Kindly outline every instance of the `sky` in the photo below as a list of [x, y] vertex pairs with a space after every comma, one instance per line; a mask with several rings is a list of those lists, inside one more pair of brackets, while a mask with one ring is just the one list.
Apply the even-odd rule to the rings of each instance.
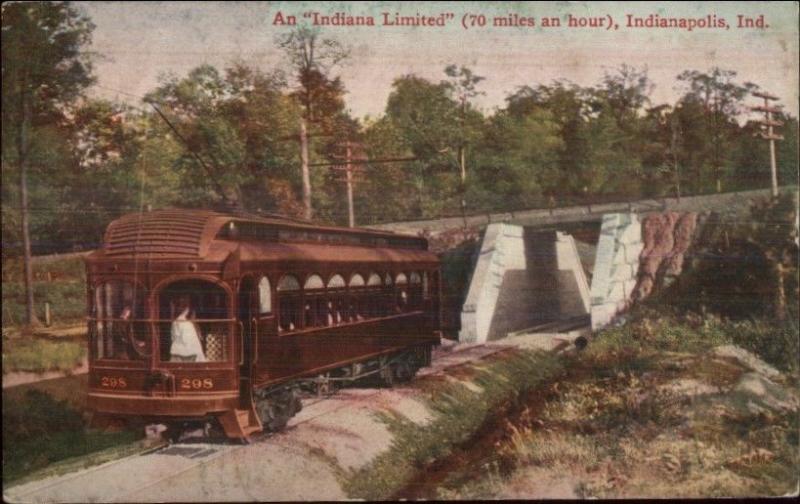
[[[580, 85], [593, 85], [622, 64], [646, 69], [655, 86], [651, 98], [654, 104], [674, 101], [679, 92], [676, 76], [686, 69], [706, 71], [715, 66], [737, 72], [738, 82], [751, 81], [781, 98], [780, 102], [792, 115], [798, 116], [798, 2], [540, 2], [425, 2], [289, 2], [74, 2], [96, 24], [91, 49], [96, 55], [95, 68], [99, 84], [91, 91], [97, 96], [131, 102], [155, 87], [164, 75], [182, 76], [200, 64], [211, 64], [221, 69], [238, 60], [265, 70], [289, 67], [274, 40], [295, 27], [275, 23], [276, 15], [295, 16], [298, 25], [310, 26], [311, 18], [302, 14], [372, 16], [376, 26], [319, 26], [322, 37], [335, 39], [351, 48], [350, 58], [332, 72], [340, 76], [348, 92], [345, 103], [355, 117], [376, 116], [383, 112], [394, 78], [412, 73], [434, 81], [445, 79], [443, 68], [450, 63], [469, 66], [475, 74], [486, 77], [478, 89], [486, 93], [474, 99], [477, 106], [488, 112], [504, 105], [504, 99], [522, 85], [548, 84], [556, 79], [567, 79]], [[628, 28], [627, 15], [644, 19], [675, 18], [708, 22], [715, 28]], [[444, 26], [383, 26], [382, 14], [408, 16], [443, 16]], [[495, 18], [513, 16], [534, 19], [534, 27], [494, 26]], [[603, 19], [603, 28], [567, 27], [568, 15], [575, 20]], [[765, 27], [737, 27], [739, 14], [757, 22], [762, 14]], [[542, 18], [558, 18], [561, 27], [542, 27]], [[619, 28], [606, 30], [609, 20]], [[729, 28], [718, 28], [723, 18]]]

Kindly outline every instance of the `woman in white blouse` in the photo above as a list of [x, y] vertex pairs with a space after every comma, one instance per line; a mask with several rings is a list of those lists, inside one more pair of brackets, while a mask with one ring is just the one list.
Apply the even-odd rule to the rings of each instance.
[[178, 315], [176, 319], [172, 322], [171, 331], [171, 338], [170, 361], [196, 362], [205, 362], [206, 360], [202, 347], [197, 327], [192, 319], [194, 318], [188, 298], [180, 298], [177, 303]]

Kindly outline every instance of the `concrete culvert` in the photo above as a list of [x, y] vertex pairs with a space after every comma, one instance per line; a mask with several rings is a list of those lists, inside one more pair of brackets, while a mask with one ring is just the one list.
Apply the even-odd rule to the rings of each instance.
[[574, 344], [577, 350], [581, 351], [586, 348], [588, 344], [588, 340], [585, 336], [580, 336], [575, 339]]

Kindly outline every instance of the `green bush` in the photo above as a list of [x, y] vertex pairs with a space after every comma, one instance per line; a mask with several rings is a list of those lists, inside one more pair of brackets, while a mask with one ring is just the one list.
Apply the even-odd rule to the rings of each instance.
[[726, 327], [728, 335], [733, 343], [760, 356], [765, 361], [784, 371], [796, 373], [800, 370], [800, 332], [796, 318], [791, 318], [785, 322], [758, 319], [728, 323]]
[[142, 436], [138, 432], [126, 431], [108, 433], [85, 430], [81, 413], [72, 407], [64, 400], [58, 401], [49, 394], [35, 389], [27, 390], [21, 400], [3, 401], [2, 409], [3, 421], [3, 478], [4, 484], [56, 462], [101, 451], [111, 447], [131, 443]]
[[[85, 283], [81, 281], [60, 281], [58, 282], [34, 282], [34, 298], [36, 313], [40, 320], [44, 321], [45, 311], [44, 304], [49, 302], [51, 309], [51, 316], [54, 323], [80, 321], [85, 316], [86, 310]], [[2, 286], [3, 311], [2, 322], [4, 327], [19, 325], [24, 320], [25, 308], [25, 296], [23, 284], [16, 282], [8, 283], [4, 282]]]

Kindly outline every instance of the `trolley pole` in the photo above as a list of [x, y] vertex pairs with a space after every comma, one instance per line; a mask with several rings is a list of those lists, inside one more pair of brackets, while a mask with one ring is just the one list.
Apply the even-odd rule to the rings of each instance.
[[352, 173], [353, 165], [351, 164], [352, 158], [351, 144], [348, 140], [346, 143], [346, 177], [347, 193], [348, 207], [349, 227], [355, 227], [353, 196], [353, 182]]
[[769, 141], [770, 151], [771, 178], [772, 188], [772, 197], [778, 196], [777, 168], [776, 163], [775, 140], [783, 140], [784, 136], [775, 134], [773, 128], [782, 126], [783, 122], [772, 119], [771, 114], [780, 112], [780, 108], [771, 106], [770, 101], [778, 100], [779, 98], [764, 92], [752, 92], [753, 95], [764, 99], [764, 106], [751, 107], [751, 110], [765, 112], [765, 120], [757, 121], [767, 128], [765, 133], [761, 131], [760, 136]]

